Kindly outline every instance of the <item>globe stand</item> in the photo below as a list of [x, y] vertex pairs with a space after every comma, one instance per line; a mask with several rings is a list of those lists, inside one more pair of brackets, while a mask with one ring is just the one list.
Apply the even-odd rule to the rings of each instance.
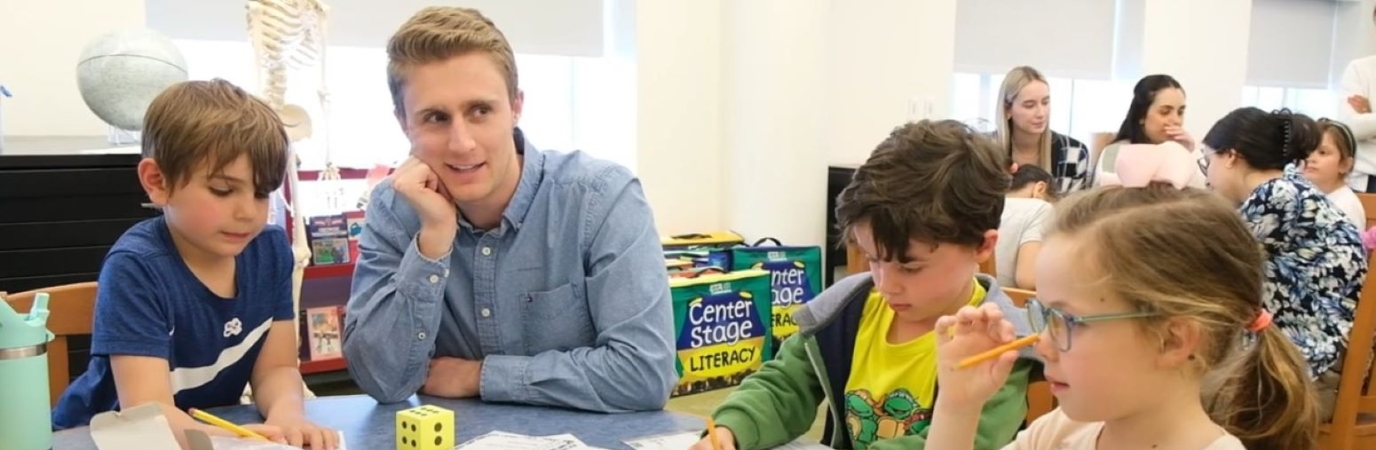
[[108, 126], [107, 139], [109, 144], [116, 146], [136, 145], [141, 143], [141, 132], [121, 129], [114, 126]]

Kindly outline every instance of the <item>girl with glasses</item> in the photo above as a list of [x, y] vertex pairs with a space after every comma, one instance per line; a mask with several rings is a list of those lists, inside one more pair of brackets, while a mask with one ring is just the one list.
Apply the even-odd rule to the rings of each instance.
[[[1135, 449], [1220, 450], [1309, 448], [1317, 438], [1319, 419], [1305, 363], [1287, 337], [1270, 323], [1270, 315], [1263, 306], [1262, 257], [1250, 232], [1227, 202], [1201, 189], [1176, 189], [1192, 166], [1168, 176], [1088, 191], [1062, 201], [1037, 261], [1038, 299], [1028, 302], [1031, 321], [1040, 338], [1034, 349], [1045, 361], [1045, 374], [1060, 407], [1032, 423], [1006, 449]], [[1007, 376], [1017, 355], [1013, 352], [963, 369], [957, 363], [1017, 338], [1012, 325], [998, 309], [967, 307], [937, 322], [940, 395], [936, 404], [927, 448], [971, 449], [980, 408]], [[1203, 400], [1205, 373], [1218, 373], [1224, 381], [1208, 408]]]

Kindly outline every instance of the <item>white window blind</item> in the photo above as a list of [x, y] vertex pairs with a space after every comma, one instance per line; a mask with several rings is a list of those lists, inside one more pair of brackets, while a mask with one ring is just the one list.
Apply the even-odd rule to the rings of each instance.
[[955, 68], [957, 72], [990, 73], [1005, 73], [1013, 67], [1021, 65], [1033, 66], [1049, 76], [1108, 79], [1110, 72], [1114, 47], [1115, 0], [960, 0], [957, 4], [957, 21], [955, 45]]
[[[1246, 82], [1248, 86], [1274, 86], [1304, 88], [1325, 88], [1328, 84], [1333, 49], [1336, 3], [1328, 0], [1252, 0], [1251, 23], [1248, 47], [1248, 60]], [[1352, 39], [1371, 39], [1366, 36], [1345, 36]]]
[[[383, 47], [387, 40], [406, 19], [424, 7], [434, 5], [453, 5], [479, 9], [501, 29], [516, 51], [521, 53], [569, 56], [599, 56], [603, 54], [604, 0], [387, 0], [329, 0], [329, 42], [331, 46]], [[207, 41], [246, 41], [246, 2], [241, 0], [145, 0], [147, 25], [176, 39]]]

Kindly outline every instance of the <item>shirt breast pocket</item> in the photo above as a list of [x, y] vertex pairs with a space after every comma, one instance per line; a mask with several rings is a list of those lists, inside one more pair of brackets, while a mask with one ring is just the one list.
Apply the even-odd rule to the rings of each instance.
[[581, 283], [566, 283], [553, 289], [526, 293], [520, 298], [523, 322], [524, 340], [527, 354], [532, 356], [548, 350], [565, 351], [580, 347], [590, 347], [595, 345], [596, 334], [585, 293]]

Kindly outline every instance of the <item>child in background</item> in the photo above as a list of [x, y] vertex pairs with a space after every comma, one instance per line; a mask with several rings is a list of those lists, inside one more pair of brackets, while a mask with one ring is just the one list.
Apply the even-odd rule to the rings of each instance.
[[292, 294], [292, 255], [284, 230], [266, 226], [269, 194], [280, 187], [287, 169], [287, 137], [281, 121], [268, 105], [224, 80], [183, 82], [168, 88], [151, 103], [145, 118], [139, 178], [151, 201], [162, 209], [163, 215], [135, 224], [113, 245], [99, 273], [89, 368], [67, 389], [52, 412], [55, 429], [86, 426], [95, 414], [153, 403], [160, 404], [178, 442], [187, 449], [185, 430], [196, 429], [212, 435], [234, 436], [225, 430], [196, 422], [184, 410], [237, 404], [246, 384], [252, 383], [254, 400], [267, 423], [245, 427], [279, 442], [322, 450], [334, 449], [339, 435], [304, 418], [302, 380], [297, 365], [298, 350]]
[[1330, 417], [1341, 372], [1340, 364], [1353, 326], [1355, 310], [1368, 268], [1367, 255], [1356, 228], [1346, 215], [1298, 172], [1298, 163], [1312, 154], [1322, 141], [1315, 122], [1307, 117], [1284, 110], [1268, 113], [1256, 108], [1240, 108], [1220, 119], [1203, 139], [1207, 159], [1202, 160], [1211, 187], [1238, 207], [1245, 222], [1266, 251], [1264, 304], [1275, 316], [1276, 325], [1289, 336], [1309, 363], [1311, 376], [1318, 382], [1321, 417]]
[[[834, 448], [863, 450], [944, 448], [925, 445], [931, 409], [937, 392], [934, 326], [937, 318], [969, 305], [987, 305], [1014, 317], [1021, 313], [992, 277], [976, 274], [977, 264], [992, 254], [1009, 177], [1006, 158], [992, 140], [956, 121], [922, 121], [897, 128], [880, 144], [838, 197], [837, 219], [845, 237], [859, 247], [870, 263], [870, 272], [842, 279], [793, 314], [801, 331], [783, 343], [777, 357], [750, 376], [711, 414], [718, 425], [717, 439], [724, 449], [757, 450], [787, 443], [804, 434], [813, 425], [819, 402], [827, 404], [829, 413], [823, 442]], [[976, 449], [995, 449], [1007, 443], [1023, 422], [1026, 412], [1027, 377], [1035, 363], [1021, 360], [982, 412]], [[692, 447], [696, 450], [711, 450], [713, 444], [705, 438]]]
[[[1006, 450], [1164, 449], [1187, 450], [1308, 449], [1316, 442], [1319, 420], [1305, 362], [1287, 337], [1270, 323], [1270, 314], [1262, 304], [1262, 259], [1254, 238], [1229, 204], [1204, 190], [1128, 182], [1125, 186], [1102, 187], [1061, 201], [1037, 263], [1038, 299], [1029, 301], [1029, 315], [1041, 338], [1034, 346], [1045, 362], [1045, 374], [1060, 408], [1032, 423]], [[1014, 339], [1018, 333], [1002, 311], [987, 307], [967, 307], [938, 321], [940, 392], [933, 421], [928, 448], [971, 449], [981, 408], [1011, 372], [1015, 353], [960, 370], [957, 362]], [[1226, 377], [1211, 410], [1201, 401], [1203, 376], [1212, 370]], [[1178, 185], [1186, 184], [1189, 174], [1182, 172]]]
[[1053, 213], [1051, 202], [1057, 195], [1052, 176], [1040, 167], [1033, 165], [1019, 165], [1014, 173], [1009, 191], [1006, 195], [1004, 207], [999, 226], [999, 239], [995, 252], [996, 273], [1000, 285], [1030, 290], [1036, 290], [1033, 274], [1034, 264], [1041, 245], [1042, 229]]
[[1340, 122], [1320, 118], [1318, 122], [1318, 131], [1322, 137], [1319, 147], [1304, 160], [1303, 174], [1335, 204], [1358, 229], [1365, 228], [1366, 213], [1356, 193], [1347, 185], [1346, 178], [1352, 172], [1355, 162], [1355, 151], [1357, 144], [1350, 128]]

